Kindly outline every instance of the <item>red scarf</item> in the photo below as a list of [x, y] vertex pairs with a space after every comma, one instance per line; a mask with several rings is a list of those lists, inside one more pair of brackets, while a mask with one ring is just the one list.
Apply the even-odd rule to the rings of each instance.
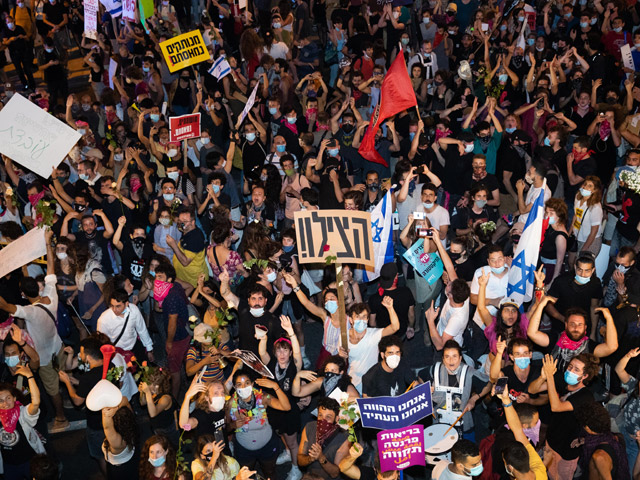
[[594, 153], [593, 150], [588, 150], [587, 152], [581, 153], [577, 152], [574, 148], [572, 152], [574, 156], [574, 163], [577, 163], [587, 158], [592, 154]]
[[4, 429], [8, 433], [12, 433], [15, 431], [20, 415], [20, 407], [22, 404], [18, 401], [16, 401], [14, 407], [11, 409], [0, 409], [0, 421]]
[[327, 439], [328, 440], [334, 433], [338, 427], [335, 423], [328, 422], [324, 420], [317, 420], [316, 441], [321, 447]]
[[574, 341], [569, 338], [564, 330], [558, 339], [557, 346], [562, 349], [577, 350], [583, 346], [584, 342], [588, 341], [588, 337], [586, 336], [582, 338], [582, 339], [578, 341]]
[[154, 283], [154, 287], [153, 291], [154, 295], [154, 299], [157, 301], [159, 306], [161, 307], [164, 300], [173, 286], [173, 283], [166, 282], [155, 279]]

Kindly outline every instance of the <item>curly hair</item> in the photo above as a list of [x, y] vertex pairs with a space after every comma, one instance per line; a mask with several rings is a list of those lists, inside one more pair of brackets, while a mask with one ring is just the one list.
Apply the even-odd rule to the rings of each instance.
[[[133, 448], [138, 444], [138, 426], [137, 426], [135, 413], [128, 407], [124, 406], [119, 408], [113, 416], [113, 420], [114, 428], [121, 437], [128, 447]], [[108, 450], [109, 446], [108, 439], [105, 439], [105, 444]]]
[[545, 207], [550, 209], [554, 211], [558, 219], [558, 224], [566, 224], [568, 215], [568, 211], [567, 204], [562, 199], [558, 198], [551, 198], [545, 202]]
[[170, 375], [167, 370], [155, 369], [150, 369], [151, 371], [148, 377], [148, 385], [158, 385], [158, 399], [164, 395], [171, 395], [171, 379]]
[[74, 243], [68, 247], [68, 251], [70, 258], [76, 267], [76, 272], [84, 272], [85, 268], [91, 257], [88, 244], [82, 243]]
[[598, 373], [599, 372], [600, 360], [599, 358], [592, 354], [586, 353], [582, 353], [572, 358], [572, 360], [576, 360], [582, 362], [584, 365], [583, 372], [583, 376], [587, 376], [587, 381], [582, 380], [585, 385], [591, 382]]
[[173, 479], [176, 465], [176, 453], [168, 438], [162, 435], [154, 435], [147, 439], [143, 447], [140, 455], [139, 476], [140, 480], [153, 480], [157, 477], [154, 476], [154, 468], [148, 460], [151, 447], [156, 444], [160, 444], [163, 449], [167, 452], [165, 462], [164, 464], [165, 468], [162, 479]]
[[250, 222], [245, 228], [242, 242], [240, 250], [241, 250], [243, 254], [248, 251], [252, 250], [256, 258], [261, 259], [267, 259], [274, 255], [280, 248], [276, 243], [270, 240], [265, 225], [261, 222]]
[[611, 418], [606, 408], [601, 404], [597, 402], [589, 402], [580, 406], [580, 408], [576, 409], [575, 414], [578, 421], [583, 427], [588, 427], [594, 434], [602, 434], [611, 432]]
[[209, 413], [209, 391], [214, 384], [220, 384], [226, 393], [226, 390], [224, 384], [221, 380], [213, 380], [206, 382], [207, 387], [205, 391], [198, 393], [195, 404], [196, 408]]
[[240, 43], [239, 47], [243, 58], [249, 61], [255, 56], [256, 56], [257, 52], [262, 50], [264, 43], [263, 39], [257, 34], [255, 30], [251, 29], [246, 29], [242, 34], [240, 38]]

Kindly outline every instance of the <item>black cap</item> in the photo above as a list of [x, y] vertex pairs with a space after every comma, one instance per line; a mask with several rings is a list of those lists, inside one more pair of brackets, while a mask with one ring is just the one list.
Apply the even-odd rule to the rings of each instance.
[[511, 138], [513, 142], [514, 141], [519, 140], [517, 141], [531, 142], [532, 140], [531, 136], [526, 132], [524, 130], [518, 129], [511, 134]]
[[398, 269], [395, 262], [391, 262], [383, 265], [380, 272], [380, 288], [387, 289], [392, 286], [395, 279], [398, 273]]

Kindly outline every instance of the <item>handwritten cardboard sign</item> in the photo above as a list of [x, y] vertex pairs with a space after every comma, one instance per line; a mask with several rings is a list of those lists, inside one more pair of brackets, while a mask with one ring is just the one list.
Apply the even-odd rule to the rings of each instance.
[[335, 256], [338, 263], [356, 263], [373, 267], [375, 265], [371, 232], [371, 216], [369, 212], [342, 210], [316, 210], [312, 211], [301, 211], [295, 212], [296, 237], [299, 254], [298, 259], [300, 263], [324, 263], [327, 256]]
[[161, 50], [171, 73], [175, 72], [181, 69], [210, 59], [210, 55], [200, 31], [196, 30], [177, 36], [160, 43]]
[[431, 385], [429, 381], [399, 396], [393, 397], [388, 396], [382, 397], [358, 398], [357, 401], [360, 412], [363, 427], [368, 428], [386, 429], [400, 428], [411, 425], [432, 413], [433, 409], [431, 398]]
[[377, 433], [377, 439], [381, 471], [384, 472], [395, 470], [402, 470], [415, 465], [425, 466], [424, 433], [424, 429], [423, 425], [412, 425], [404, 428], [381, 431]]
[[201, 117], [200, 113], [196, 113], [169, 118], [170, 128], [170, 142], [176, 142], [192, 138], [200, 137], [201, 133]]
[[79, 133], [21, 95], [15, 94], [0, 112], [0, 152], [25, 167], [45, 178], [49, 178], [53, 167], [57, 167], [76, 143], [82, 137]]

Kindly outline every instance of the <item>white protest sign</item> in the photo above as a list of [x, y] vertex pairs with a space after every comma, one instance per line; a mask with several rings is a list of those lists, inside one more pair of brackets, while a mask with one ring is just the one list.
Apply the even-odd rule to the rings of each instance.
[[122, 5], [122, 14], [123, 18], [128, 19], [134, 22], [136, 21], [135, 15], [136, 9], [136, 0], [123, 0]]
[[11, 272], [41, 257], [46, 254], [45, 229], [36, 227], [3, 248], [0, 252], [0, 278]]
[[114, 89], [113, 78], [116, 75], [118, 64], [115, 60], [111, 58], [110, 60], [109, 69], [109, 82], [110, 88]]
[[97, 14], [99, 6], [98, 4], [98, 0], [85, 0], [84, 5], [84, 32], [86, 37], [97, 41]]
[[620, 47], [621, 56], [623, 63], [624, 67], [635, 71], [635, 67], [633, 58], [630, 45], [626, 44]]
[[0, 152], [25, 167], [45, 178], [49, 178], [53, 167], [57, 167], [81, 137], [79, 133], [55, 117], [20, 95], [16, 93], [0, 112]]
[[246, 104], [241, 114], [237, 123], [238, 126], [241, 125], [248, 113], [249, 113], [255, 102], [257, 91], [261, 83], [257, 83], [250, 96], [248, 99]]

